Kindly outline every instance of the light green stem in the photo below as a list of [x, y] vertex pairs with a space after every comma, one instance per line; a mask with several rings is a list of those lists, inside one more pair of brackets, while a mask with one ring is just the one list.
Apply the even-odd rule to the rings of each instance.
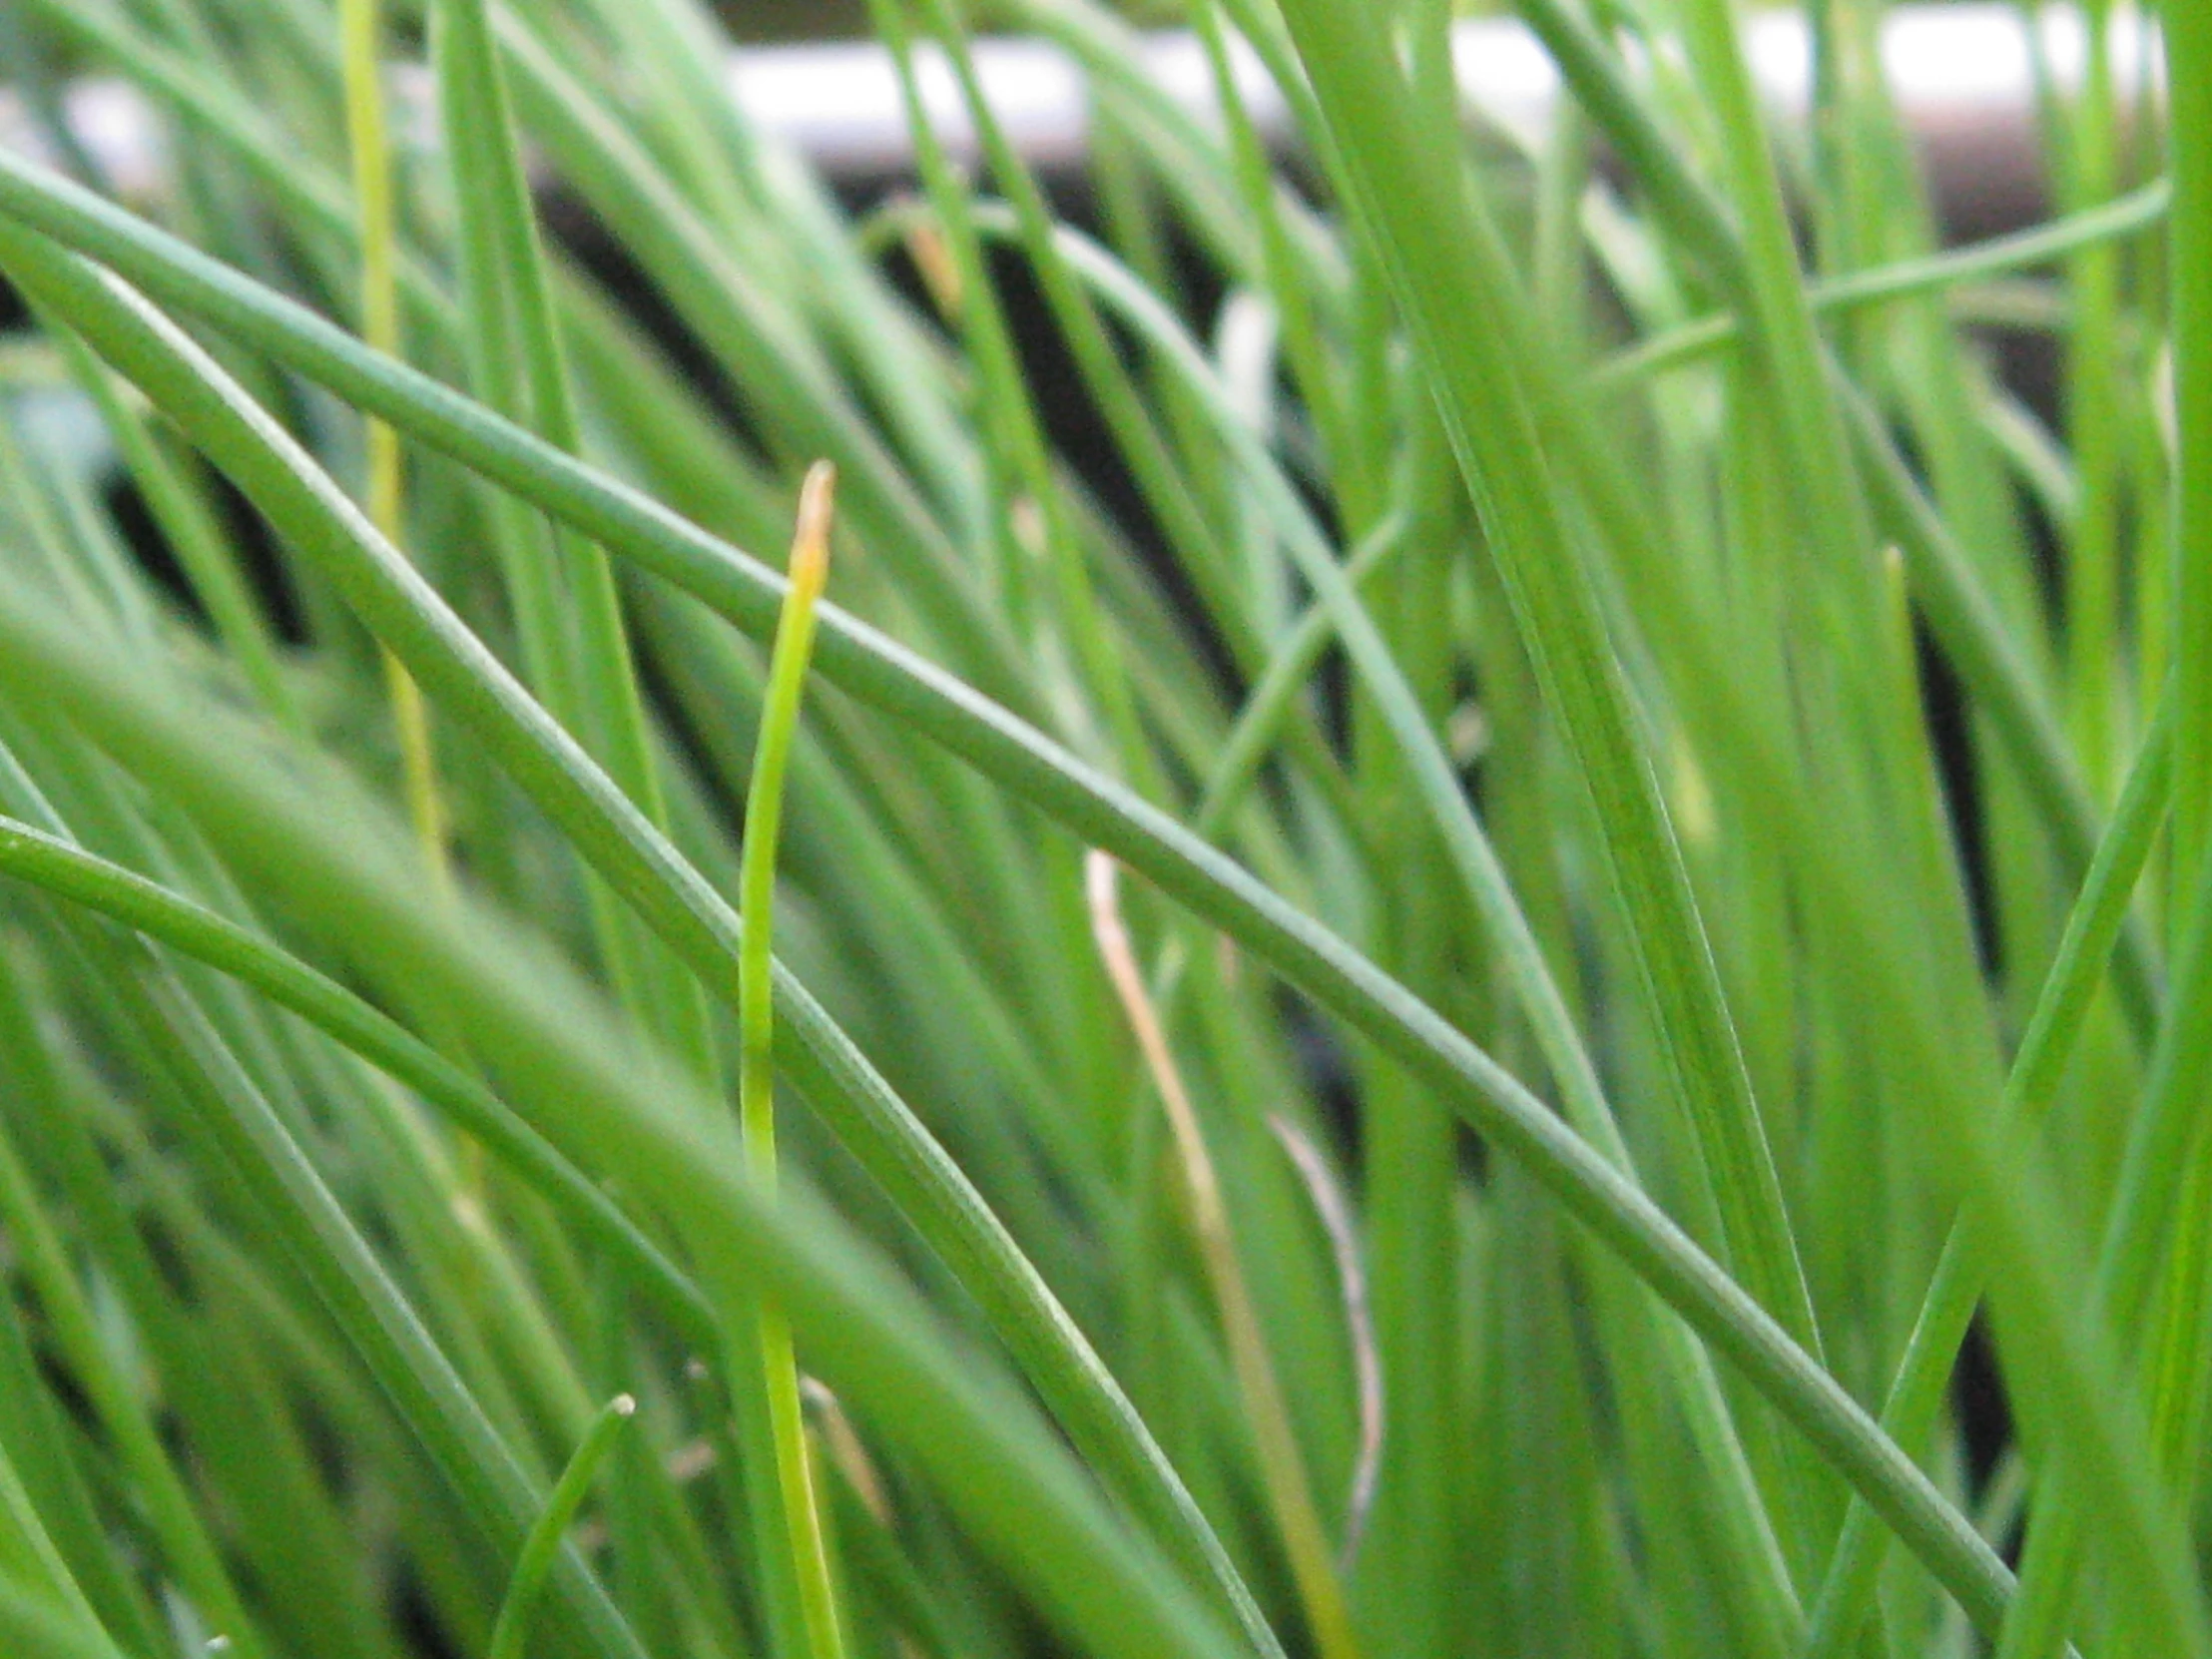
[[616, 1395], [600, 1410], [586, 1431], [523, 1543], [494, 1627], [485, 1659], [522, 1659], [529, 1620], [563, 1538], [620, 1431], [636, 1409], [636, 1400], [628, 1393]]
[[[740, 957], [740, 1100], [746, 1154], [753, 1179], [772, 1193], [776, 1168], [773, 1087], [772, 915], [783, 789], [816, 623], [816, 607], [827, 582], [833, 468], [818, 462], [805, 480], [784, 605], [773, 647], [769, 682], [747, 805], [741, 878], [742, 911], [746, 919]], [[807, 1450], [796, 1363], [788, 1326], [778, 1308], [765, 1304], [760, 1311], [760, 1349], [776, 1450], [778, 1480], [799, 1583], [804, 1617], [814, 1659], [841, 1659], [842, 1646], [820, 1509]]]
[[[397, 296], [396, 244], [388, 134], [380, 78], [380, 9], [377, 0], [343, 0], [340, 10], [348, 141], [352, 159], [361, 249], [361, 325], [364, 342], [394, 357], [402, 354]], [[383, 666], [401, 753], [406, 803], [426, 858], [442, 882], [451, 880], [444, 842], [445, 814], [438, 789], [427, 708], [416, 685], [397, 660], [386, 653]], [[366, 424], [367, 476], [365, 507], [371, 521], [393, 544], [404, 546], [402, 459], [396, 429], [372, 416]]]

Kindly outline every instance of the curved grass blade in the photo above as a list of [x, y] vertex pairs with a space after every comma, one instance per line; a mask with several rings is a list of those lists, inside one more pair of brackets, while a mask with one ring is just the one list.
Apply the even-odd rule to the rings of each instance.
[[[1314, 602], [1278, 645], [1250, 689], [1229, 736], [1218, 752], [1191, 820], [1192, 833], [1214, 841], [1246, 798], [1285, 722], [1292, 717], [1293, 704], [1337, 635], [1337, 609], [1325, 599]], [[1355, 594], [1384, 572], [1409, 543], [1410, 520], [1395, 512], [1378, 523], [1344, 561], [1344, 582]]]
[[937, 219], [951, 286], [938, 289], [938, 306], [958, 327], [980, 379], [978, 406], [989, 432], [998, 471], [1009, 475], [994, 482], [993, 526], [1000, 549], [1000, 581], [1014, 615], [1028, 611], [1026, 566], [1033, 557], [1019, 526], [1023, 515], [1033, 513], [1053, 580], [1054, 620], [1087, 672], [1092, 693], [1102, 702], [1113, 745], [1109, 765], [1157, 798], [1161, 791], [1116, 641], [1103, 625], [1087, 566], [1053, 473], [1048, 443], [1023, 377], [1015, 342], [972, 226], [968, 185], [958, 178], [930, 121], [918, 82], [905, 0], [872, 0], [871, 13], [893, 61], [920, 172]]
[[620, 1393], [602, 1407], [574, 1451], [525, 1540], [500, 1608], [485, 1659], [522, 1659], [530, 1621], [563, 1538], [622, 1429], [636, 1410], [636, 1399]]
[[[113, 8], [78, 6], [63, 0], [29, 0], [29, 6], [63, 38], [94, 60], [104, 60], [173, 107], [184, 125], [235, 160], [278, 211], [318, 230], [342, 248], [355, 245], [360, 218], [341, 175], [301, 157], [196, 64], [130, 26]], [[447, 298], [422, 263], [395, 249], [395, 277], [408, 321], [439, 337], [454, 333], [454, 316]], [[314, 20], [319, 34], [328, 34], [327, 14]]]
[[[985, 98], [962, 27], [942, 0], [917, 0], [934, 38], [944, 51], [985, 154], [1010, 207], [1049, 311], [1146, 504], [1161, 526], [1181, 568], [1209, 601], [1210, 616], [1235, 649], [1249, 652], [1255, 631], [1240, 607], [1224, 599], [1218, 577], [1231, 563], [1183, 465], [1179, 463], [1086, 292], [1066, 267], [1041, 188]], [[1077, 635], [1112, 707], [1127, 700], [1120, 686], [1122, 668], [1105, 637], [1086, 643]], [[1062, 578], [1065, 608], [1084, 607], [1087, 573], [1072, 568]], [[972, 236], [973, 213], [959, 203], [956, 237]]]
[[1332, 1247], [1345, 1311], [1348, 1344], [1353, 1353], [1360, 1420], [1359, 1451], [1351, 1479], [1343, 1537], [1338, 1553], [1340, 1570], [1348, 1569], [1358, 1554], [1374, 1502], [1386, 1426], [1386, 1404], [1368, 1290], [1367, 1272], [1349, 1205], [1320, 1151], [1299, 1128], [1282, 1115], [1272, 1115], [1268, 1126], [1299, 1174]]
[[851, 519], [867, 525], [872, 539], [895, 555], [916, 609], [977, 679], [1015, 707], [1028, 708], [1032, 698], [1025, 668], [997, 613], [979, 602], [969, 570], [933, 513], [864, 419], [830, 364], [777, 298], [726, 252], [715, 231], [694, 213], [595, 95], [560, 65], [526, 21], [510, 9], [496, 13], [495, 27], [519, 106], [562, 169], [668, 290], [671, 300], [802, 453], [826, 455], [838, 464]]
[[[2164, 221], [2173, 199], [2170, 181], [2157, 180], [2111, 202], [2017, 232], [1940, 253], [1811, 282], [1806, 296], [1816, 316], [1840, 315], [1893, 300], [1919, 296], [2053, 262], [2069, 254], [2141, 234]], [[1592, 388], [1612, 393], [1702, 358], [1742, 338], [1745, 326], [1734, 312], [1718, 312], [1655, 334], [1603, 361], [1589, 373]]]
[[[1988, 1200], [2012, 1270], [2000, 1281], [2000, 1323], [2037, 1353], [2050, 1357], [2050, 1376], [2037, 1380], [2091, 1447], [2103, 1492], [2126, 1519], [2131, 1547], [2124, 1551], [2132, 1581], [2173, 1647], [2195, 1651], [2206, 1638], [2204, 1609], [2163, 1518], [2145, 1488], [2135, 1450], [2140, 1426], [2104, 1403], [2117, 1397], [2101, 1384], [2113, 1372], [2108, 1337], [2079, 1318], [2071, 1288], [2080, 1275], [2039, 1174], [2022, 1164], [2019, 1149], [1994, 1139], [1979, 1090], [1963, 1083], [1931, 1011], [1945, 1004], [1942, 987], [1916, 968], [1913, 995], [1894, 983], [1882, 987], [1886, 1017], [1900, 1021], [1932, 1090], [1926, 1125], [1956, 1143], [1974, 1177], [1972, 1190]], [[1387, 91], [1396, 76], [1379, 38], [1363, 34], [1345, 14], [1301, 0], [1293, 16], [1326, 106], [1336, 103], [1346, 144], [1364, 143], [1369, 208], [1396, 226], [1395, 253], [1414, 267], [1405, 283], [1417, 328], [1442, 355], [1439, 395], [1495, 403], [1528, 395], [1513, 383], [1518, 364], [1485, 362], [1484, 351], [1499, 345], [1465, 326], [1463, 264], [1476, 258], [1494, 264], [1496, 251], [1482, 244], [1449, 166], [1428, 167], [1405, 115]], [[1835, 881], [1831, 902], [1859, 948], [1875, 947], [1875, 958], [1908, 963], [1895, 917], [1832, 852], [1819, 857], [1823, 881]], [[1500, 474], [1515, 491], [1541, 486], [1541, 476], [1516, 476]], [[1522, 500], [1540, 531], [1546, 506], [1539, 500]], [[1483, 429], [1461, 440], [1493, 444], [1500, 434]], [[1523, 456], [1542, 453], [1532, 434], [1524, 433]]]
[[1190, 1225], [1213, 1292], [1247, 1417], [1258, 1445], [1264, 1479], [1316, 1645], [1324, 1659], [1358, 1659], [1359, 1649], [1345, 1592], [1313, 1494], [1312, 1481], [1246, 1278], [1213, 1159], [1145, 983], [1116, 900], [1116, 867], [1109, 856], [1092, 850], [1086, 857], [1086, 889], [1096, 943], [1170, 1124], [1189, 1204]]
[[[1115, 319], [1152, 347], [1160, 363], [1177, 375], [1245, 478], [1284, 546], [1316, 592], [1326, 632], [1309, 619], [1292, 645], [1317, 650], [1334, 632], [1366, 684], [1505, 967], [1509, 982], [1562, 1095], [1569, 1123], [1607, 1160], [1633, 1177], [1635, 1169], [1591, 1059], [1515, 894], [1408, 683], [1358, 597], [1350, 565], [1338, 565], [1306, 509], [1240, 417], [1198, 349], [1154, 295], [1106, 254], [1079, 234], [1062, 229], [1053, 238], [1063, 259]], [[1746, 1468], [1739, 1435], [1709, 1366], [1663, 1321], [1633, 1369], [1664, 1368], [1724, 1496], [1722, 1537], [1749, 1582], [1758, 1625], [1778, 1649], [1788, 1646], [1800, 1617], [1786, 1567], [1773, 1553], [1771, 1524]], [[1254, 696], [1264, 717], [1296, 682], [1275, 678], [1273, 666]], [[1237, 744], [1261, 730], [1240, 725], [1217, 768], [1241, 768], [1259, 758]], [[1004, 214], [978, 213], [978, 225], [1002, 237], [1019, 230]], [[1236, 773], [1218, 769], [1200, 813], [1216, 802], [1215, 787], [1233, 782]]]
[[306, 729], [296, 695], [285, 677], [278, 649], [233, 546], [227, 542], [195, 478], [167, 450], [131, 399], [121, 394], [114, 376], [90, 351], [63, 330], [60, 341], [66, 359], [95, 402], [153, 516], [172, 547], [225, 647], [235, 656], [266, 710], [294, 732]]
[[[1746, 1286], [1817, 1360], [1818, 1327], [1768, 1140], [1694, 891], [1632, 710], [1625, 675], [1605, 627], [1581, 538], [1548, 474], [1557, 463], [1540, 432], [1523, 337], [1531, 326], [1493, 223], [1465, 188], [1456, 151], [1437, 151], [1420, 140], [1403, 76], [1381, 36], [1321, 0], [1294, 0], [1283, 9], [1315, 87], [1328, 139], [1341, 154], [1413, 339], [1416, 360], [1437, 404], [1548, 711], [1558, 723], [1596, 816], [1600, 864], [1623, 921], [1636, 990], [1655, 1027], [1672, 1106], [1688, 1124], [1720, 1224], [1720, 1250]], [[1749, 1449], [1782, 1518], [1781, 1538], [1793, 1561], [1817, 1560], [1834, 1494], [1824, 1471], [1792, 1441], [1774, 1442], [1753, 1422]]]

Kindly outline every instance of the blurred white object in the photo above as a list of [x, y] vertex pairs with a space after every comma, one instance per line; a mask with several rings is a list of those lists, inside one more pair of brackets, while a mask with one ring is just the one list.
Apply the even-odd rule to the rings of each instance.
[[[1985, 4], [1898, 9], [1887, 20], [1883, 52], [1890, 85], [1923, 147], [1939, 194], [1959, 207], [1979, 196], [2019, 202], [2041, 173], [2034, 138], [2034, 67], [2027, 25], [2011, 4]], [[872, 42], [759, 48], [736, 54], [731, 73], [735, 95], [758, 122], [832, 177], [859, 180], [904, 174], [912, 162], [906, 124], [889, 56]], [[1079, 68], [1053, 46], [1026, 39], [979, 40], [974, 53], [987, 96], [1010, 136], [1036, 166], [1050, 171], [1077, 167], [1086, 153], [1090, 128], [1089, 96]], [[1468, 104], [1508, 130], [1529, 136], [1542, 131], [1559, 79], [1538, 43], [1515, 21], [1478, 19], [1459, 26], [1454, 55]], [[81, 143], [128, 195], [157, 187], [165, 155], [163, 126], [131, 88], [91, 80], [72, 89], [67, 113]], [[1778, 117], [1802, 116], [1810, 100], [1811, 47], [1802, 15], [1762, 14], [1749, 25], [1746, 50]], [[1143, 51], [1163, 89], [1197, 112], [1212, 109], [1212, 84], [1199, 43], [1185, 32], [1146, 36]], [[972, 157], [975, 143], [951, 74], [941, 57], [927, 56], [920, 67], [925, 105], [953, 153]], [[2054, 86], [2078, 87], [2087, 53], [2081, 18], [2071, 8], [2048, 8], [2038, 22]], [[2151, 82], [2144, 68], [2155, 35], [2132, 4], [2116, 8], [2109, 53], [2120, 94]], [[1240, 54], [1239, 78], [1254, 120], [1273, 143], [1289, 143], [1288, 110], [1248, 54]], [[41, 154], [33, 125], [16, 99], [0, 93], [0, 143]]]
[[[1883, 55], [1890, 85], [1938, 176], [1956, 188], [1997, 163], [2000, 176], [2034, 172], [2034, 65], [2028, 26], [2012, 4], [1899, 8], [1886, 21]], [[739, 55], [732, 80], [740, 101], [765, 128], [783, 135], [832, 175], [883, 175], [906, 171], [911, 151], [890, 59], [872, 43], [764, 49]], [[1049, 169], [1079, 164], [1090, 136], [1087, 94], [1080, 71], [1055, 48], [1029, 40], [984, 39], [974, 47], [978, 70], [993, 107], [1012, 139], [1036, 165]], [[1485, 19], [1460, 24], [1453, 52], [1466, 100], [1489, 119], [1524, 136], [1541, 132], [1559, 88], [1558, 76], [1540, 45], [1517, 21]], [[1747, 54], [1777, 116], [1802, 118], [1811, 100], [1811, 45], [1805, 19], [1795, 12], [1770, 12], [1753, 19], [1747, 30]], [[1186, 33], [1162, 33], [1144, 40], [1150, 70], [1166, 91], [1195, 111], [1212, 108], [1212, 83], [1199, 42]], [[2083, 20], [2072, 8], [2045, 8], [2038, 25], [2053, 85], [2063, 92], [2080, 86], [2087, 56]], [[2108, 52], [2120, 97], [2147, 83], [2145, 56], [2154, 49], [2154, 32], [2132, 5], [2116, 6]], [[949, 149], [972, 157], [974, 140], [950, 72], [940, 58], [922, 62], [923, 99]], [[1240, 53], [1239, 80], [1257, 126], [1275, 143], [1290, 141], [1288, 109], [1248, 53]]]
[[[75, 139], [127, 197], [142, 197], [158, 189], [167, 158], [167, 137], [154, 110], [136, 89], [118, 81], [96, 79], [74, 83], [65, 102], [68, 122]], [[51, 166], [56, 160], [23, 102], [13, 91], [0, 90], [0, 144]]]

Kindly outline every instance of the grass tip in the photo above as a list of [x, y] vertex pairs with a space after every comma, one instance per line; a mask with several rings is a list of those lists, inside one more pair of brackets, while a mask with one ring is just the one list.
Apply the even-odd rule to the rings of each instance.
[[812, 463], [803, 482], [789, 573], [795, 591], [811, 602], [821, 594], [827, 584], [836, 471], [832, 463], [825, 459]]

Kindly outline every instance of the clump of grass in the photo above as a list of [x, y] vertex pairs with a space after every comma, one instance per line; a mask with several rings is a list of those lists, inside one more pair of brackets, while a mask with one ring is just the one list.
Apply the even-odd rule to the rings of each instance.
[[[917, 122], [934, 60], [969, 107], [975, 158], [916, 128], [917, 190], [853, 216], [725, 96], [717, 32], [693, 1], [23, 0], [0, 39], [31, 112], [59, 110], [51, 65], [128, 78], [166, 121], [162, 188], [126, 202], [64, 133], [55, 172], [0, 154], [0, 269], [28, 308], [0, 369], [0, 1637], [37, 1656], [768, 1656], [1639, 1654], [2212, 1654], [2199, 1521], [2211, 1364], [2203, 1081], [2212, 1014], [2211, 501], [2212, 13], [2168, 3], [2163, 130], [2117, 80], [2048, 100], [2055, 216], [1985, 247], [1945, 251], [1876, 51], [1880, 7], [1818, 5], [1812, 127], [1768, 128], [1726, 0], [1520, 0], [1564, 85], [1546, 133], [1500, 134], [1458, 103], [1442, 0], [1190, 0], [1218, 91], [1257, 61], [1295, 117], [1298, 158], [1272, 154], [1236, 97], [1202, 121], [1146, 80], [1133, 35], [1094, 0], [879, 0], [869, 9]], [[1032, 29], [1084, 67], [1096, 126], [1085, 211], [1069, 221], [979, 103], [969, 30]], [[2005, 374], [2019, 347], [2060, 364], [2055, 412]], [[1951, 1388], [1976, 1329], [1993, 1385]]]

